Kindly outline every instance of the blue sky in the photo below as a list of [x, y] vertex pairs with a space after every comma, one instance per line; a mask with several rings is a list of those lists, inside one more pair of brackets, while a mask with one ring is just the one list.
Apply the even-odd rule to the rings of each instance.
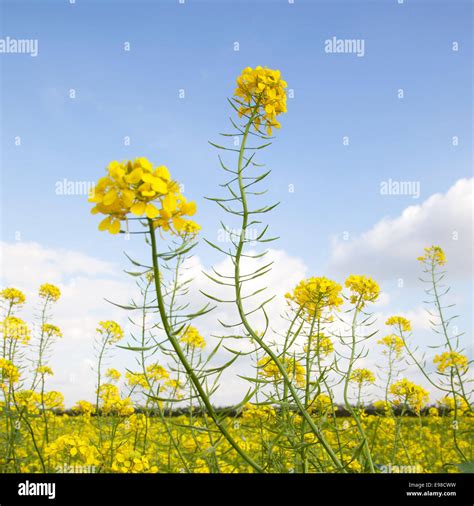
[[[438, 191], [444, 192], [459, 178], [469, 175], [471, 150], [470, 2], [394, 2], [313, 2], [298, 0], [292, 5], [282, 1], [224, 2], [210, 1], [116, 2], [78, 0], [74, 6], [62, 1], [36, 2], [3, 2], [3, 36], [39, 39], [39, 56], [2, 55], [3, 164], [7, 177], [3, 202], [9, 218], [4, 225], [4, 239], [12, 239], [14, 231], [21, 230], [23, 237], [54, 246], [64, 245], [66, 235], [69, 246], [107, 257], [116, 255], [117, 241], [94, 233], [96, 218], [87, 217], [89, 206], [82, 197], [59, 198], [54, 194], [56, 180], [97, 180], [109, 160], [143, 155], [166, 165], [186, 186], [186, 195], [198, 200], [204, 234], [215, 235], [216, 221], [213, 205], [202, 200], [203, 195], [213, 195], [220, 180], [215, 150], [206, 143], [228, 128], [229, 107], [225, 98], [233, 93], [235, 78], [244, 66], [265, 65], [280, 69], [294, 93], [273, 147], [262, 154], [261, 160], [274, 170], [271, 188], [274, 199], [283, 201], [272, 220], [282, 238], [279, 244], [289, 251], [319, 250], [307, 260], [318, 263], [328, 254], [326, 237], [344, 230], [361, 231], [373, 224], [374, 216], [395, 215], [414, 201], [410, 196], [387, 199], [379, 194], [379, 182], [388, 178], [421, 181], [421, 200]], [[365, 56], [324, 53], [324, 41], [332, 37], [365, 39]], [[450, 143], [452, 135], [460, 136], [460, 146], [454, 148]], [[13, 144], [16, 135], [23, 137], [21, 149]], [[460, 41], [459, 53], [451, 50], [452, 41]], [[123, 137], [131, 136], [131, 147], [123, 147]], [[405, 99], [397, 99], [398, 88], [405, 88]], [[350, 136], [350, 146], [341, 145], [344, 135]], [[186, 99], [178, 99], [178, 89], [185, 89]], [[122, 50], [126, 40], [132, 45], [129, 53]], [[76, 90], [76, 100], [68, 97], [70, 88]], [[295, 184], [295, 193], [288, 194], [288, 184]], [[235, 40], [241, 45], [238, 53], [233, 50]]]
[[[360, 1], [261, 0], [257, 1], [114, 1], [10, 1], [1, 1], [1, 37], [38, 39], [39, 56], [1, 54], [2, 162], [2, 241], [13, 242], [19, 230], [22, 241], [33, 241], [47, 248], [65, 248], [126, 266], [122, 250], [145, 256], [146, 250], [139, 240], [128, 241], [97, 231], [98, 218], [90, 215], [86, 196], [56, 196], [56, 181], [96, 181], [110, 160], [144, 156], [168, 167], [175, 178], [184, 183], [186, 196], [197, 201], [203, 236], [215, 241], [221, 213], [202, 197], [215, 195], [224, 175], [219, 169], [216, 150], [206, 141], [220, 141], [218, 132], [229, 131], [231, 110], [225, 99], [233, 94], [236, 77], [244, 67], [261, 65], [280, 69], [293, 94], [273, 145], [260, 153], [259, 160], [273, 169], [268, 200], [282, 203], [268, 218], [280, 240], [275, 246], [304, 261], [310, 274], [321, 275], [330, 262], [333, 240], [346, 231], [358, 237], [384, 218], [396, 218], [410, 205], [420, 205], [434, 193], [446, 193], [459, 179], [472, 177], [472, 4], [468, 1], [436, 1], [406, 0], [401, 6], [396, 0]], [[324, 53], [324, 42], [331, 38], [365, 40], [365, 55]], [[420, 182], [420, 199], [407, 195], [380, 195], [380, 183], [389, 179]], [[472, 301], [469, 273], [459, 279], [465, 310]], [[197, 252], [207, 267], [219, 257], [202, 242]], [[432, 241], [445, 245], [450, 225], [430, 232]], [[131, 146], [122, 145], [125, 136], [130, 136]], [[452, 146], [452, 136], [459, 137], [459, 146]], [[349, 136], [350, 146], [343, 146], [343, 136]], [[451, 49], [454, 41], [459, 42], [459, 51]], [[15, 137], [21, 136], [21, 146], [15, 146]], [[185, 99], [179, 98], [179, 89], [185, 90]], [[405, 98], [396, 97], [401, 87]], [[68, 97], [72, 88], [77, 98]], [[128, 41], [131, 51], [123, 51]]]

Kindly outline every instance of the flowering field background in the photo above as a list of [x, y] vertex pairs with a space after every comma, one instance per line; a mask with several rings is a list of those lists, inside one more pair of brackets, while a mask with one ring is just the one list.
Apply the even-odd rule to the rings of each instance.
[[[441, 188], [422, 203], [399, 209], [385, 199], [362, 215], [358, 210], [365, 197], [357, 176], [312, 168], [312, 138], [302, 142], [315, 112], [297, 104], [298, 85], [311, 109], [310, 95], [326, 77], [288, 65], [257, 45], [254, 51], [245, 51], [226, 69], [206, 107], [205, 132], [213, 130], [201, 163], [199, 146], [187, 160], [187, 170], [173, 169], [147, 141], [138, 146], [125, 134], [119, 147], [106, 144], [110, 134], [94, 131], [105, 145], [94, 144], [93, 166], [83, 172], [95, 182], [59, 180], [55, 185], [56, 197], [80, 196], [80, 222], [75, 227], [76, 213], [63, 212], [68, 228], [57, 234], [61, 243], [89, 252], [55, 250], [23, 239], [21, 229], [32, 236], [34, 228], [21, 217], [5, 226], [16, 242], [5, 241], [1, 299], [0, 412], [0, 468], [1, 472], [188, 473], [394, 473], [473, 472], [473, 438], [470, 306], [472, 267], [467, 259], [472, 248], [472, 184], [467, 166], [469, 146], [456, 131], [469, 132], [470, 123], [460, 112], [447, 141], [453, 162], [447, 191], [446, 171], [439, 171]], [[364, 78], [364, 69], [354, 70], [354, 60], [369, 58], [373, 32], [366, 40], [325, 36], [320, 42], [325, 58], [344, 57], [355, 84]], [[377, 197], [419, 199], [421, 188], [435, 186], [432, 170], [418, 180], [382, 180]], [[451, 69], [465, 32], [453, 21], [458, 37], [444, 36], [440, 59]], [[295, 253], [319, 258], [330, 247], [330, 263], [308, 266], [274, 245], [289, 240]], [[119, 42], [130, 57], [138, 46], [140, 63], [146, 54], [139, 39]], [[352, 149], [357, 130], [336, 133], [341, 149]], [[432, 130], [428, 144], [415, 147], [422, 155], [448, 133]], [[202, 136], [184, 126], [175, 134], [184, 144]], [[351, 229], [330, 240], [326, 227], [344, 227], [352, 219]], [[405, 100], [405, 90], [392, 75], [394, 100]], [[364, 173], [365, 155], [352, 154], [360, 172], [373, 178], [373, 168]], [[164, 122], [163, 140], [180, 105], [175, 103]], [[316, 8], [304, 3], [293, 31], [304, 25], [304, 15]], [[106, 248], [114, 262], [90, 256], [90, 251]], [[426, 33], [433, 34], [444, 10], [439, 6]], [[9, 146], [6, 157], [9, 163], [26, 164]], [[27, 134], [12, 136], [15, 148], [23, 149]], [[62, 223], [53, 214], [43, 221], [47, 229]], [[10, 6], [7, 19], [15, 28], [18, 13]], [[328, 134], [315, 125], [310, 134], [321, 140]], [[189, 100], [186, 87], [177, 89], [178, 100]], [[69, 87], [68, 98], [75, 101], [82, 90]], [[172, 160], [169, 140], [164, 142], [164, 159]], [[41, 192], [32, 199], [42, 216]], [[180, 14], [165, 7], [161, 13], [171, 19]], [[381, 219], [373, 225], [371, 214], [377, 205]], [[334, 198], [335, 180], [346, 201]], [[387, 158], [367, 147], [379, 164]], [[21, 63], [12, 63], [11, 71], [26, 72]], [[200, 259], [204, 246], [209, 263], [204, 267]], [[208, 82], [208, 67], [196, 71]], [[233, 52], [240, 53], [240, 41], [232, 42]], [[46, 69], [52, 53], [46, 42]], [[410, 140], [406, 136], [401, 144], [410, 152]], [[280, 135], [287, 152], [278, 151]], [[360, 233], [360, 222], [373, 228]], [[258, 7], [253, 23], [264, 14]], [[196, 117], [190, 107], [185, 120]], [[12, 174], [10, 189], [19, 183]], [[453, 20], [463, 14], [455, 7]], [[118, 6], [118, 19], [127, 13]], [[116, 251], [125, 249], [119, 262]], [[285, 130], [298, 132], [285, 138]], [[424, 117], [418, 109], [412, 118]], [[386, 10], [374, 14], [384, 19]], [[370, 113], [378, 117], [375, 103]]]

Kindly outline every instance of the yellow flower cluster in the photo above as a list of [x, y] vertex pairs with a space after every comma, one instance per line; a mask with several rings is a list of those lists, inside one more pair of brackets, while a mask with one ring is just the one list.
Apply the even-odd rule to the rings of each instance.
[[205, 347], [206, 343], [204, 339], [196, 328], [190, 325], [183, 333], [180, 338], [180, 341], [185, 344], [192, 348], [201, 348], [201, 349]]
[[47, 283], [44, 284], [39, 287], [39, 296], [48, 300], [55, 302], [60, 298], [61, 294], [60, 289], [54, 285]]
[[42, 325], [42, 332], [47, 335], [51, 337], [53, 336], [58, 338], [63, 336], [61, 330], [57, 326], [47, 323], [46, 323]]
[[0, 293], [0, 298], [8, 302], [12, 305], [21, 305], [25, 303], [26, 299], [25, 295], [19, 290], [15, 288], [4, 288]]
[[113, 321], [109, 320], [107, 321], [103, 321], [99, 322], [99, 327], [96, 329], [98, 333], [105, 336], [108, 344], [113, 344], [119, 341], [124, 337], [124, 333], [120, 325]]
[[98, 458], [98, 453], [96, 449], [86, 438], [74, 435], [64, 435], [47, 444], [45, 451], [45, 455], [57, 463], [70, 462], [72, 458], [77, 458], [82, 463], [86, 465], [97, 465], [99, 461]]
[[324, 310], [331, 310], [336, 309], [343, 303], [343, 299], [339, 296], [342, 288], [339, 284], [325, 277], [311, 277], [311, 278], [303, 280], [296, 286], [292, 293], [288, 293], [284, 296], [289, 300], [295, 303], [299, 310], [303, 311], [308, 317], [314, 317], [319, 318]]
[[169, 374], [167, 370], [162, 366], [157, 363], [150, 365], [146, 367], [146, 371], [147, 375], [151, 380], [158, 381], [164, 380], [169, 378]]
[[39, 406], [41, 399], [39, 394], [31, 390], [22, 390], [17, 392], [15, 398], [17, 406], [28, 413], [35, 414], [39, 412]]
[[48, 391], [50, 392], [45, 392], [42, 399], [44, 403], [45, 409], [64, 409], [64, 397], [62, 393], [57, 391]]
[[280, 128], [280, 124], [276, 118], [278, 115], [287, 111], [286, 104], [286, 94], [284, 89], [288, 84], [281, 77], [280, 70], [273, 70], [265, 67], [257, 66], [256, 68], [246, 67], [237, 79], [237, 87], [234, 94], [237, 98], [236, 100], [240, 105], [239, 112], [239, 116], [253, 117], [253, 125], [256, 130], [260, 132], [261, 127], [266, 128], [268, 135], [272, 135], [272, 128]]
[[[305, 382], [305, 368], [294, 358], [285, 357], [284, 359], [280, 359], [282, 362], [290, 379], [295, 380], [296, 385], [300, 387], [304, 386]], [[271, 378], [275, 380], [278, 380], [282, 378], [281, 373], [276, 364], [269, 358], [263, 358], [258, 361], [257, 365], [259, 369], [259, 374], [267, 378]]]
[[0, 379], [7, 380], [12, 384], [19, 382], [20, 374], [18, 368], [9, 360], [0, 357], [0, 370], [1, 372]]
[[324, 413], [328, 411], [332, 406], [332, 402], [330, 397], [328, 395], [324, 394], [318, 394], [314, 399], [311, 405], [311, 409], [320, 413]]
[[2, 323], [1, 330], [5, 339], [11, 339], [19, 342], [23, 344], [27, 344], [30, 340], [30, 332], [27, 324], [21, 319], [17, 317], [13, 316], [8, 316]]
[[367, 369], [360, 368], [358, 369], [354, 369], [351, 374], [350, 379], [350, 381], [357, 383], [361, 385], [365, 383], [374, 383], [375, 381], [375, 376], [373, 372]]
[[384, 337], [377, 341], [377, 343], [382, 345], [388, 349], [391, 352], [395, 353], [395, 356], [398, 357], [400, 356], [402, 352], [404, 347], [404, 343], [402, 339], [398, 336], [394, 334], [391, 334]]
[[177, 234], [196, 234], [200, 228], [195, 222], [183, 218], [183, 216], [193, 216], [196, 210], [195, 202], [189, 202], [181, 193], [179, 184], [171, 179], [168, 169], [164, 166], [155, 167], [145, 158], [138, 158], [134, 161], [111, 162], [107, 169], [107, 175], [99, 180], [89, 201], [96, 204], [91, 211], [94, 214], [100, 213], [106, 216], [99, 225], [99, 230], [108, 231], [112, 234], [117, 234], [120, 230], [122, 220], [126, 220], [130, 213], [138, 217], [145, 217], [153, 220], [154, 227]]
[[390, 411], [391, 405], [387, 401], [383, 400], [378, 400], [374, 402], [373, 401], [373, 405], [376, 410], [380, 411], [385, 413]]
[[468, 358], [464, 355], [458, 352], [454, 351], [448, 351], [443, 353], [440, 355], [436, 355], [433, 360], [434, 364], [438, 364], [437, 369], [440, 373], [444, 373], [448, 369], [452, 369], [457, 368], [460, 373], [467, 371], [469, 363]]
[[372, 278], [361, 275], [351, 275], [345, 280], [345, 286], [351, 290], [350, 302], [357, 305], [358, 309], [364, 307], [365, 302], [373, 302], [377, 300], [380, 290], [379, 286]]
[[[321, 333], [322, 334], [311, 336], [311, 349], [319, 354], [319, 356], [327, 356], [333, 352], [334, 348], [332, 340], [328, 337]], [[308, 347], [309, 346], [305, 345], [304, 351], [307, 352]]]
[[106, 374], [105, 374], [108, 379], [115, 382], [119, 381], [121, 377], [121, 373], [115, 369], [113, 368], [109, 368], [106, 372]]
[[157, 473], [159, 468], [155, 465], [151, 465], [147, 456], [143, 455], [138, 452], [132, 452], [130, 453], [126, 451], [118, 450], [115, 455], [114, 461], [112, 465], [112, 471], [124, 473]]
[[438, 400], [438, 406], [442, 409], [449, 412], [454, 411], [456, 405], [458, 410], [462, 413], [469, 412], [470, 408], [466, 401], [462, 397], [457, 397], [456, 402], [452, 396], [446, 396]]
[[275, 420], [276, 414], [275, 408], [270, 405], [258, 405], [250, 403], [245, 404], [241, 417], [242, 422], [247, 424], [256, 422], [256, 421], [260, 422], [264, 421]]
[[[139, 386], [143, 388], [147, 388], [151, 382], [152, 383], [169, 379], [169, 374], [164, 367], [156, 363], [150, 365], [146, 367], [146, 375], [142, 373], [127, 371], [125, 375], [127, 380], [128, 385], [132, 387]], [[168, 382], [164, 386], [166, 387], [173, 386]]]
[[115, 414], [123, 416], [131, 415], [134, 411], [131, 401], [129, 397], [122, 399], [120, 396], [117, 386], [107, 383], [100, 386], [99, 395], [100, 399], [102, 402], [101, 409], [104, 414]]
[[41, 366], [37, 368], [37, 372], [42, 375], [54, 375], [53, 371], [52, 370], [49, 366]]
[[437, 265], [441, 266], [446, 264], [447, 260], [444, 252], [440, 246], [433, 246], [424, 249], [425, 253], [424, 255], [417, 258], [417, 260], [423, 263], [431, 265]]
[[126, 379], [129, 386], [134, 387], [139, 386], [143, 388], [147, 388], [148, 384], [146, 376], [142, 373], [127, 371], [125, 374]]
[[408, 332], [411, 331], [411, 322], [407, 319], [401, 316], [393, 316], [391, 317], [390, 317], [386, 320], [385, 325], [390, 326], [396, 326], [402, 331]]
[[413, 410], [414, 412], [419, 413], [424, 404], [429, 400], [429, 394], [425, 389], [405, 378], [398, 381], [390, 386], [390, 393], [394, 398], [393, 403], [397, 406], [404, 406]]
[[92, 403], [88, 402], [90, 401], [82, 400], [77, 401], [77, 402], [73, 408], [73, 412], [75, 412], [86, 416], [90, 416], [91, 414], [95, 412], [95, 407]]

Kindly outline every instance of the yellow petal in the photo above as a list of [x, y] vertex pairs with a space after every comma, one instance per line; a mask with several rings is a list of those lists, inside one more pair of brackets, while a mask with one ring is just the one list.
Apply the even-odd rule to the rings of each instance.
[[181, 211], [185, 214], [189, 216], [191, 216], [195, 214], [196, 210], [196, 203], [193, 201], [191, 201], [182, 206]]
[[168, 193], [163, 200], [163, 209], [171, 213], [175, 211], [177, 206], [176, 198], [173, 193]]
[[160, 177], [166, 181], [169, 181], [171, 178], [169, 171], [166, 166], [158, 166], [155, 170], [155, 176], [156, 176]]
[[130, 207], [133, 203], [135, 195], [135, 193], [133, 191], [129, 190], [122, 190], [122, 197], [123, 203], [125, 207]]
[[139, 202], [131, 206], [131, 211], [134, 215], [139, 216], [143, 215], [146, 209], [146, 203], [144, 202]]
[[110, 205], [116, 200], [117, 196], [117, 191], [114, 189], [112, 189], [104, 196], [103, 201], [104, 205]]
[[120, 220], [116, 219], [111, 224], [109, 228], [109, 233], [112, 234], [116, 234], [120, 232], [120, 224], [121, 226]]
[[111, 218], [110, 216], [105, 217], [100, 223], [98, 227], [99, 230], [102, 231], [108, 230], [110, 226]]
[[179, 232], [183, 230], [184, 226], [186, 225], [186, 221], [183, 219], [179, 217], [175, 217], [172, 219], [174, 228]]
[[126, 178], [127, 182], [134, 184], [138, 183], [142, 178], [143, 174], [143, 170], [140, 168], [136, 168], [138, 169], [134, 169]]
[[146, 214], [148, 218], [153, 219], [157, 217], [160, 213], [158, 209], [152, 204], [151, 203], [146, 206]]
[[162, 194], [166, 194], [168, 191], [168, 186], [166, 182], [161, 179], [157, 178], [155, 178], [155, 179], [151, 184], [152, 189]]

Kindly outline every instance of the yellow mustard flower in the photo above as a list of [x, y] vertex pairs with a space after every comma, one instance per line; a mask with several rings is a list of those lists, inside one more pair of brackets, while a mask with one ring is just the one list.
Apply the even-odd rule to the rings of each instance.
[[236, 98], [236, 102], [240, 105], [239, 112], [239, 116], [253, 117], [253, 126], [259, 133], [261, 128], [266, 128], [268, 135], [272, 135], [272, 128], [280, 128], [280, 124], [275, 117], [287, 111], [286, 104], [286, 95], [285, 90], [287, 83], [281, 79], [281, 75], [279, 70], [273, 70], [266, 67], [257, 66], [256, 68], [246, 67], [237, 79], [237, 87], [234, 94]]
[[120, 396], [117, 386], [107, 383], [106, 384], [101, 385], [99, 391], [99, 396], [102, 403], [101, 409], [104, 414], [112, 414], [112, 413], [123, 416], [130, 416], [134, 411], [131, 400], [129, 397], [122, 399]]
[[205, 340], [196, 328], [190, 325], [182, 334], [180, 338], [181, 342], [193, 348], [204, 348], [206, 344]]
[[18, 367], [14, 365], [11, 361], [0, 357], [0, 366], [1, 376], [4, 380], [8, 380], [11, 384], [19, 382], [20, 377], [20, 373]]
[[[293, 358], [286, 357], [281, 360], [290, 379], [294, 380], [298, 387], [302, 387], [305, 383], [305, 369], [298, 361]], [[259, 369], [259, 374], [265, 377], [277, 380], [282, 378], [281, 372], [275, 363], [270, 358], [264, 357], [258, 361], [257, 365]]]
[[158, 364], [157, 362], [146, 367], [146, 372], [148, 377], [154, 381], [158, 381], [169, 378], [169, 374], [164, 367]]
[[63, 336], [62, 332], [61, 331], [57, 326], [47, 323], [46, 323], [42, 325], [42, 332], [47, 335], [51, 337], [53, 336], [58, 338]]
[[53, 371], [52, 370], [49, 366], [44, 365], [37, 368], [37, 372], [42, 375], [54, 375]]
[[0, 328], [5, 340], [9, 339], [13, 340], [18, 341], [23, 344], [27, 344], [30, 340], [30, 331], [28, 325], [21, 319], [14, 316], [10, 316], [5, 318]]
[[124, 333], [122, 329], [119, 324], [114, 321], [109, 320], [107, 321], [103, 321], [99, 322], [99, 327], [96, 329], [98, 333], [105, 336], [108, 344], [113, 344], [119, 341], [124, 337]]
[[446, 264], [447, 260], [444, 252], [441, 247], [433, 245], [433, 246], [424, 249], [425, 253], [424, 255], [417, 258], [417, 260], [423, 263], [431, 265], [437, 265], [441, 266]]
[[379, 286], [372, 278], [361, 275], [355, 275], [351, 274], [345, 281], [345, 286], [350, 289], [351, 293], [350, 300], [352, 304], [357, 304], [358, 308], [363, 308], [366, 302], [375, 302], [379, 296], [380, 290]]
[[107, 368], [106, 374], [105, 374], [108, 379], [112, 381], [119, 381], [121, 377], [121, 373], [115, 369], [113, 368], [109, 368], [108, 370]]
[[357, 383], [361, 385], [365, 383], [374, 383], [375, 381], [375, 376], [373, 372], [367, 369], [361, 368], [357, 369], [354, 369], [351, 374], [350, 379], [350, 381]]
[[26, 298], [24, 294], [19, 290], [15, 288], [6, 288], [0, 291], [0, 298], [8, 302], [12, 305], [21, 305], [25, 303]]
[[61, 294], [60, 290], [57, 286], [47, 283], [40, 285], [39, 292], [39, 296], [50, 301], [56, 302], [60, 298]]
[[148, 386], [148, 382], [146, 376], [142, 373], [128, 371], [125, 373], [126, 381], [127, 379], [127, 384], [132, 387], [139, 386], [143, 388], [147, 388]]
[[469, 362], [467, 357], [459, 352], [453, 351], [448, 351], [443, 353], [440, 355], [436, 355], [433, 360], [434, 364], [438, 364], [437, 369], [440, 373], [444, 373], [448, 369], [452, 369], [457, 368], [460, 373], [467, 371]]
[[337, 283], [325, 277], [312, 277], [301, 281], [294, 289], [292, 293], [288, 293], [284, 296], [296, 305], [298, 309], [302, 311], [305, 315], [311, 318], [320, 318], [324, 310], [330, 311], [339, 307], [343, 302], [340, 294], [342, 287]]
[[96, 204], [91, 211], [93, 215], [99, 213], [106, 215], [99, 225], [99, 230], [108, 231], [112, 234], [120, 233], [121, 221], [126, 220], [129, 214], [153, 220], [153, 227], [181, 235], [197, 233], [200, 228], [196, 223], [182, 217], [195, 215], [196, 209], [196, 204], [188, 201], [181, 193], [179, 184], [172, 179], [168, 169], [164, 166], [155, 167], [144, 157], [122, 162], [112, 161], [107, 168], [107, 175], [100, 179], [89, 197], [89, 201]]
[[405, 406], [411, 408], [415, 413], [419, 413], [424, 404], [428, 402], [429, 396], [428, 391], [405, 378], [403, 378], [390, 386], [390, 393], [394, 398], [393, 403], [397, 406]]
[[398, 336], [394, 334], [391, 334], [384, 337], [377, 341], [377, 344], [381, 344], [388, 349], [383, 352], [386, 353], [387, 351], [394, 353], [396, 357], [399, 357], [402, 353], [404, 347], [404, 343], [402, 339]]
[[[334, 350], [334, 346], [332, 340], [328, 337], [321, 333], [318, 335], [313, 335], [311, 338], [311, 349], [317, 353], [318, 355], [323, 357], [331, 354]], [[306, 353], [308, 349], [308, 345], [305, 345], [304, 350]]]
[[328, 411], [332, 406], [332, 402], [330, 397], [328, 395], [324, 394], [318, 394], [314, 399], [311, 405], [311, 409], [316, 411], [320, 413], [324, 413]]
[[73, 406], [72, 410], [77, 413], [82, 414], [86, 416], [90, 416], [95, 410], [95, 406], [90, 402], [85, 400], [80, 400], [76, 402], [77, 403]]
[[390, 326], [395, 326], [404, 331], [408, 332], [412, 330], [411, 327], [411, 322], [407, 319], [401, 316], [391, 316], [386, 320], [385, 325]]
[[441, 410], [449, 412], [454, 411], [455, 407], [462, 413], [469, 411], [470, 408], [466, 401], [461, 397], [457, 396], [456, 403], [452, 396], [445, 396], [439, 399], [437, 403]]

